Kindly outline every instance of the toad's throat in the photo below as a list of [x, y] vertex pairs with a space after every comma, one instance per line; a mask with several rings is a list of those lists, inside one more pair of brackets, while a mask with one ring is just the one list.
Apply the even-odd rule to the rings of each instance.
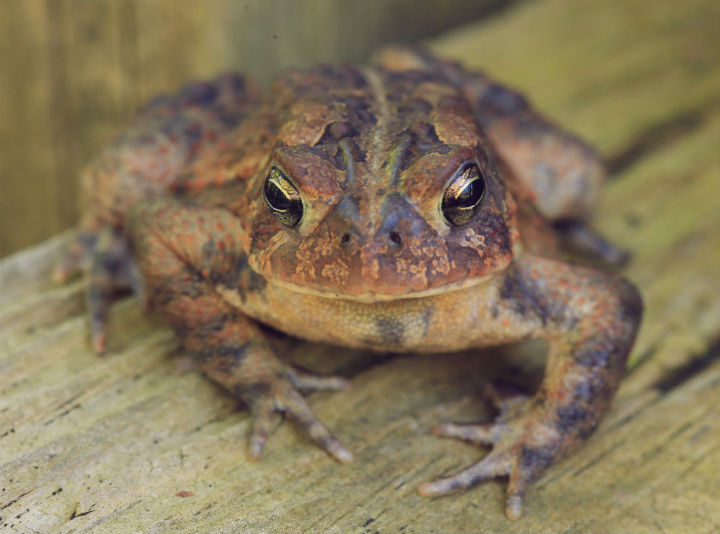
[[282, 289], [295, 293], [330, 299], [343, 300], [371, 304], [369, 303], [387, 302], [401, 300], [426, 298], [438, 295], [461, 290], [483, 284], [494, 277], [494, 273], [483, 276], [471, 278], [458, 282], [451, 283], [440, 286], [418, 291], [409, 291], [405, 293], [395, 293], [391, 294], [371, 291], [355, 294], [345, 294], [335, 291], [328, 291], [306, 286], [302, 286], [282, 280], [267, 278], [267, 283]]

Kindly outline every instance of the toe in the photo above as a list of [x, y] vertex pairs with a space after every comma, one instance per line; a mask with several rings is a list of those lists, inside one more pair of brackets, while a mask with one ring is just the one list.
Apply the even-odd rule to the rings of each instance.
[[478, 463], [453, 476], [422, 484], [417, 490], [422, 496], [433, 497], [440, 496], [449, 494], [472, 487], [485, 480], [500, 476], [505, 476], [510, 473], [511, 465], [509, 454], [495, 454], [491, 453], [479, 463]]
[[297, 368], [288, 368], [288, 376], [293, 385], [300, 390], [304, 392], [308, 392], [326, 390], [343, 390], [349, 388], [349, 382], [343, 378], [336, 376], [323, 377]]
[[251, 460], [255, 460], [259, 459], [267, 439], [272, 433], [277, 426], [280, 420], [280, 414], [275, 410], [272, 402], [260, 402], [252, 410], [253, 419], [248, 448], [248, 456]]
[[462, 424], [449, 422], [437, 425], [431, 429], [434, 434], [441, 437], [446, 437], [459, 439], [470, 442], [474, 444], [492, 444], [497, 441], [493, 433], [494, 424]]
[[87, 285], [85, 293], [86, 306], [88, 310], [90, 329], [90, 333], [93, 349], [98, 354], [104, 353], [106, 346], [106, 328], [107, 324], [108, 310], [110, 303], [110, 296], [103, 285], [97, 283], [92, 278], [87, 281]]
[[522, 510], [523, 496], [521, 495], [515, 494], [513, 495], [509, 495], [506, 502], [506, 508], [505, 512], [508, 519], [512, 520], [516, 520], [520, 518], [522, 514]]
[[286, 397], [283, 408], [287, 415], [293, 418], [308, 434], [314, 441], [336, 459], [342, 463], [349, 463], [354, 460], [353, 456], [314, 414], [300, 394], [292, 390]]

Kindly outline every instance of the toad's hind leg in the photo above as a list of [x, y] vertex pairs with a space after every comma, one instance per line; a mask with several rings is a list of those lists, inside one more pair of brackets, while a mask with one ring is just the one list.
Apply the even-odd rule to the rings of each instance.
[[418, 490], [425, 496], [438, 496], [468, 488], [484, 480], [499, 476], [509, 477], [506, 511], [508, 518], [515, 519], [520, 516], [525, 493], [531, 482], [556, 461], [564, 457], [590, 436], [607, 410], [624, 372], [626, 359], [633, 344], [642, 313], [642, 304], [636, 289], [627, 281], [597, 271], [524, 255], [506, 273], [498, 296], [503, 307], [497, 313], [510, 332], [535, 324], [532, 336], [545, 339], [549, 350], [544, 380], [533, 400], [523, 403], [518, 398], [506, 404], [495, 423], [473, 425], [444, 424], [434, 429], [437, 434], [493, 446], [491, 452], [479, 463], [455, 475], [422, 485]]
[[517, 180], [529, 193], [529, 199], [543, 216], [554, 222], [555, 229], [567, 245], [582, 253], [588, 254], [612, 265], [622, 266], [629, 258], [629, 254], [611, 243], [590, 226], [590, 217], [606, 175], [604, 163], [598, 153], [583, 140], [553, 123], [533, 109], [520, 94], [477, 73], [465, 73], [463, 85], [476, 107], [477, 116], [491, 143], [507, 168], [509, 177]]
[[[480, 72], [466, 70], [456, 63], [435, 57], [422, 49], [399, 47], [390, 47], [379, 54], [376, 61], [389, 70], [426, 70], [436, 73], [453, 82], [460, 88], [475, 110], [475, 114], [495, 152], [500, 158], [500, 166], [505, 169], [506, 179], [517, 197], [530, 201], [545, 218], [558, 223], [556, 229], [565, 242], [582, 253], [588, 253], [611, 265], [620, 265], [627, 261], [628, 254], [611, 244], [590, 227], [589, 219], [606, 175], [605, 167], [600, 156], [592, 147], [577, 136], [563, 129], [535, 110], [521, 94]], [[536, 251], [547, 253], [540, 246]]]

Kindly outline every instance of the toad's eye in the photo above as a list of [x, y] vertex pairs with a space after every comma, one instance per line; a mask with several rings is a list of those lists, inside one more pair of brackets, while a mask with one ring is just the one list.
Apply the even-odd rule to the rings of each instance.
[[296, 226], [302, 218], [303, 212], [303, 205], [300, 194], [296, 188], [277, 167], [273, 167], [268, 174], [265, 182], [263, 191], [265, 200], [273, 215], [283, 224], [290, 227]]
[[446, 220], [454, 226], [461, 226], [467, 224], [476, 212], [484, 197], [485, 187], [485, 181], [477, 164], [471, 163], [460, 167], [451, 180], [443, 196], [441, 210]]

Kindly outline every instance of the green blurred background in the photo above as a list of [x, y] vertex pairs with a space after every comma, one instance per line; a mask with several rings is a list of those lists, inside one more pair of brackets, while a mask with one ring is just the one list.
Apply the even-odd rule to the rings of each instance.
[[267, 84], [282, 67], [313, 64], [319, 61], [361, 61], [383, 43], [417, 41], [493, 13], [514, 3], [507, 0], [216, 0], [193, 1], [167, 0], [3, 0], [0, 4], [0, 185], [0, 257], [27, 247], [73, 225], [79, 218], [78, 177], [80, 170], [143, 101], [157, 93], [173, 89], [188, 79], [206, 77], [227, 69], [243, 70]]

